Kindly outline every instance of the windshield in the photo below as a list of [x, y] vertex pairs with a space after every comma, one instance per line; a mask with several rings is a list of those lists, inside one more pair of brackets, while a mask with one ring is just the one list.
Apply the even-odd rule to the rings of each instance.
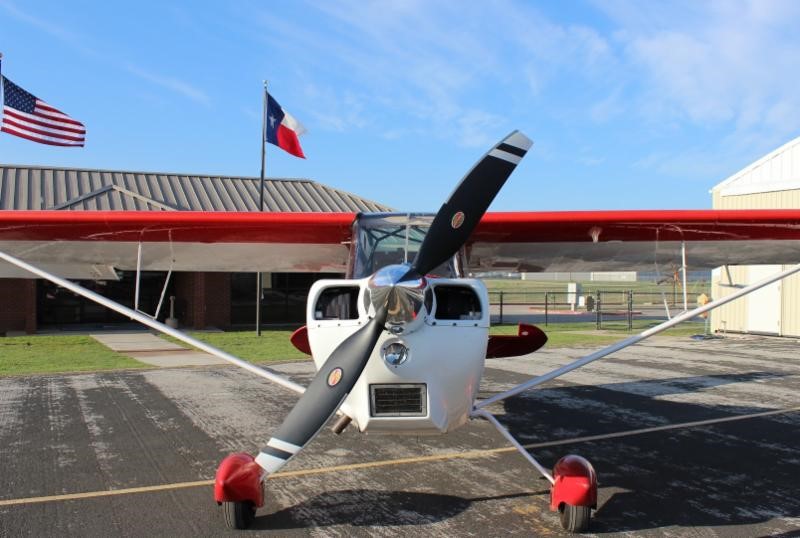
[[[363, 214], [357, 219], [354, 232], [355, 244], [355, 251], [351, 261], [352, 278], [362, 278], [370, 275], [381, 268], [393, 264], [412, 263], [435, 215], [429, 214]], [[453, 277], [457, 275], [454, 260], [450, 259], [429, 274], [444, 277]]]

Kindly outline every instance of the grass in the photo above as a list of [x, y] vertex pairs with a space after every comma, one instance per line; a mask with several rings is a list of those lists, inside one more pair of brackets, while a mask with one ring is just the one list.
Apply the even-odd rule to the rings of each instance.
[[[589, 322], [583, 323], [552, 323], [547, 326], [538, 325], [548, 336], [546, 347], [597, 346], [608, 345], [649, 328], [655, 326], [658, 322], [640, 320], [633, 320], [633, 331], [628, 332], [626, 322], [603, 322], [603, 330], [597, 332], [595, 323]], [[705, 324], [696, 322], [687, 322], [659, 334], [664, 336], [679, 337], [686, 337], [697, 334], [703, 334]], [[517, 325], [499, 325], [491, 327], [491, 334], [517, 334]]]
[[111, 370], [148, 367], [147, 365], [128, 357], [110, 350], [89, 336], [73, 335], [33, 335], [29, 336], [9, 337], [0, 338], [0, 376], [21, 375], [44, 373], [57, 373]]
[[[75, 335], [33, 335], [0, 338], [0, 376], [99, 371], [149, 367], [143, 363], [110, 350], [89, 336]], [[191, 332], [192, 336], [243, 359], [257, 363], [310, 358], [294, 348], [289, 341], [292, 330], [263, 330], [261, 337], [257, 337], [254, 331], [212, 332]], [[595, 331], [595, 323], [559, 323], [541, 327], [548, 335], [547, 347], [600, 346], [612, 343], [633, 334], [627, 331], [623, 322], [606, 322], [602, 331]], [[662, 334], [683, 337], [703, 332], [703, 323], [686, 323]], [[491, 327], [491, 334], [517, 334], [517, 325], [499, 325]], [[655, 322], [634, 321], [635, 332], [651, 327]]]
[[[191, 332], [189, 335], [243, 359], [256, 363], [310, 358], [294, 348], [289, 341], [292, 330], [263, 330], [261, 337], [256, 336], [254, 331], [214, 332]], [[610, 344], [655, 325], [657, 322], [639, 321], [634, 320], [634, 332], [628, 332], [624, 322], [605, 322], [603, 331], [595, 331], [595, 323], [563, 323], [551, 324], [547, 327], [541, 326], [548, 336], [547, 347], [598, 346]], [[669, 336], [688, 336], [703, 332], [703, 323], [685, 323], [678, 327], [662, 333]], [[517, 334], [517, 325], [496, 325], [491, 328], [490, 334]], [[164, 337], [171, 341], [178, 341], [169, 337]]]
[[[304, 359], [310, 358], [293, 347], [289, 339], [293, 331], [281, 329], [262, 330], [262, 336], [258, 337], [253, 330], [245, 331], [215, 332], [189, 332], [190, 336], [202, 341], [245, 360], [256, 363], [286, 360]], [[163, 335], [165, 339], [185, 345], [176, 339]]]

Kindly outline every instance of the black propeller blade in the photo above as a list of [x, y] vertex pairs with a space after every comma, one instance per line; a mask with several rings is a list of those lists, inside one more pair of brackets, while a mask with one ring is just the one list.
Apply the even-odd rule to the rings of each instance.
[[256, 462], [268, 473], [272, 473], [281, 467], [313, 438], [339, 406], [352, 389], [360, 376], [385, 325], [388, 310], [384, 307], [377, 311], [375, 317], [364, 326], [346, 339], [336, 348], [319, 370], [309, 386], [267, 445], [256, 458]]
[[518, 131], [514, 131], [502, 140], [483, 157], [461, 181], [436, 215], [407, 276], [401, 280], [425, 275], [450, 258], [464, 245], [502, 186], [532, 145], [532, 141]]

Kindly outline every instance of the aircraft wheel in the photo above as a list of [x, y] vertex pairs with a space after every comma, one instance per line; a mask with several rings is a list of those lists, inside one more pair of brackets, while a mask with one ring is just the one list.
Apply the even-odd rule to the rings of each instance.
[[247, 529], [252, 523], [255, 517], [256, 509], [252, 501], [240, 501], [236, 502], [223, 502], [223, 508], [227, 527], [231, 529]]
[[587, 506], [577, 506], [564, 504], [560, 511], [560, 520], [563, 528], [568, 531], [577, 533], [587, 531], [589, 527], [591, 512], [591, 507]]

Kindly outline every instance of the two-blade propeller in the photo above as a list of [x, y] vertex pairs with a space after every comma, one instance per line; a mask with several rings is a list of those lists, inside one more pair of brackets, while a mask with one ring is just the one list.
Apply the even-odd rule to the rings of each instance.
[[[321, 367], [303, 395], [255, 460], [267, 474], [275, 472], [297, 453], [313, 438], [336, 411], [358, 381], [385, 327], [395, 293], [381, 294], [387, 302], [375, 305], [375, 315], [368, 323], [343, 341]], [[437, 213], [413, 263], [407, 270], [390, 273], [396, 275], [382, 285], [389, 288], [406, 281], [423, 279], [425, 275], [456, 254], [465, 243], [503, 185], [533, 143], [523, 134], [516, 130], [492, 148], [466, 175]]]

